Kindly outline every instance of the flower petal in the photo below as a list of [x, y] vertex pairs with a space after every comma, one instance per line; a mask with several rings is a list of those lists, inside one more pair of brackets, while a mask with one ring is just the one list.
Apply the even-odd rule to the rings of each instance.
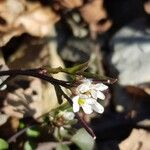
[[90, 90], [91, 94], [94, 99], [97, 99], [98, 97], [97, 91], [95, 90]]
[[95, 102], [95, 103], [91, 105], [92, 109], [97, 112], [99, 113], [103, 113], [104, 112], [104, 108], [101, 104], [96, 101]]
[[97, 91], [97, 98], [102, 99], [100, 100], [104, 100], [105, 99], [105, 95], [100, 91]]
[[89, 90], [89, 86], [85, 84], [82, 84], [78, 86], [76, 90], [77, 90], [77, 93], [83, 93], [88, 91]]
[[82, 83], [86, 83], [87, 85], [91, 85], [92, 81], [91, 79], [84, 79], [83, 78]]
[[108, 89], [108, 86], [107, 86], [102, 83], [98, 83], [98, 84], [93, 85], [92, 89], [93, 88], [96, 90], [104, 91], [104, 90]]
[[89, 95], [85, 94], [79, 94], [79, 97], [83, 99], [85, 99], [89, 98]]
[[65, 119], [66, 120], [73, 120], [75, 116], [73, 112], [65, 112], [63, 115], [63, 116]]
[[79, 95], [77, 95], [72, 98], [73, 103], [77, 103], [78, 105]]
[[74, 112], [78, 112], [80, 107], [79, 106], [77, 103], [73, 103], [73, 110]]
[[92, 98], [86, 98], [85, 100], [85, 104], [89, 104], [87, 105], [92, 104], [95, 102], [92, 102], [96, 100]]
[[91, 105], [85, 104], [82, 106], [84, 112], [87, 114], [91, 114], [93, 111], [91, 107]]

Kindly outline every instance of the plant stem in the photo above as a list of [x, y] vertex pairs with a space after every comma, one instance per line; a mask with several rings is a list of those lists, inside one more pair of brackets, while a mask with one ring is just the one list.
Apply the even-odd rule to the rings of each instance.
[[50, 84], [55, 84], [60, 85], [66, 88], [70, 88], [71, 86], [69, 82], [56, 79], [46, 74], [45, 72], [47, 72], [47, 71], [41, 68], [37, 68], [39, 69], [17, 69], [2, 71], [0, 71], [0, 76], [5, 76], [7, 75], [15, 77], [16, 76], [21, 75], [26, 76], [30, 76], [38, 78], [46, 81], [52, 83]]

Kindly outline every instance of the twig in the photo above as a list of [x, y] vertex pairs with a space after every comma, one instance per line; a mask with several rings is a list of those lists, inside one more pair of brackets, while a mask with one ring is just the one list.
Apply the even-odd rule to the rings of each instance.
[[13, 77], [20, 75], [27, 76], [31, 76], [36, 77], [51, 83], [52, 84], [57, 84], [62, 86], [66, 88], [70, 88], [71, 84], [70, 86], [69, 82], [56, 79], [52, 77], [47, 75], [48, 74], [42, 73], [46, 70], [41, 69], [43, 68], [40, 68], [36, 69], [16, 69], [12, 70], [0, 71], [0, 76], [6, 76], [4, 75], [15, 76]]
[[18, 132], [7, 140], [8, 143], [15, 142], [17, 138], [21, 135], [29, 128], [33, 127], [34, 125], [30, 126], [29, 126], [25, 128]]

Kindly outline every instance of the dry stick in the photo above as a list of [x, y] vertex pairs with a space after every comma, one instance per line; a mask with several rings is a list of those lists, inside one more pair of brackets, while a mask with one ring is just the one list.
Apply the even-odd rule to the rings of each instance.
[[0, 76], [10, 75], [11, 76], [15, 76], [13, 77], [20, 75], [27, 76], [31, 76], [42, 79], [46, 81], [51, 83], [52, 84], [57, 84], [62, 86], [66, 88], [70, 88], [70, 86], [69, 82], [56, 79], [43, 73], [42, 71], [44, 71], [44, 69], [13, 69], [15, 70], [0, 71]]
[[33, 127], [34, 125], [30, 126], [29, 126], [23, 129], [11, 137], [7, 140], [8, 143], [15, 142], [17, 138], [18, 137], [24, 133], [27, 129]]
[[[75, 113], [75, 115], [78, 120], [84, 128], [93, 138], [94, 139], [96, 139], [96, 136], [93, 131], [87, 124], [87, 123], [83, 120], [84, 119], [79, 116], [79, 113]], [[73, 104], [71, 99], [63, 92], [63, 94], [64, 96], [71, 105], [72, 107], [72, 103]]]

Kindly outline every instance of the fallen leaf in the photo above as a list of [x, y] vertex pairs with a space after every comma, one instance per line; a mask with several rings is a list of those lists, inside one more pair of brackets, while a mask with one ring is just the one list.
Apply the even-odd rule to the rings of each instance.
[[12, 37], [21, 35], [23, 33], [28, 33], [34, 36], [38, 36], [41, 37], [45, 36], [50, 35], [52, 29], [55, 23], [59, 20], [59, 16], [49, 7], [43, 6], [38, 2], [31, 2], [23, 0], [17, 1], [19, 0], [8, 0], [4, 1], [0, 1], [0, 47], [4, 46]]
[[150, 15], [150, 1], [149, 0], [145, 2], [144, 5], [144, 9], [146, 13]]
[[[103, 0], [93, 0], [91, 1], [90, 1], [81, 7], [80, 10], [81, 15], [85, 21], [86, 22], [89, 24], [90, 28], [91, 31], [98, 32], [104, 32], [106, 31], [111, 27], [112, 23], [108, 18], [107, 13], [103, 5]], [[105, 20], [105, 22], [101, 23], [100, 22], [101, 20]]]
[[64, 8], [73, 9], [79, 7], [83, 4], [83, 0], [56, 0], [58, 6], [56, 6], [60, 8]]
[[150, 133], [145, 130], [141, 129], [133, 129], [129, 137], [120, 143], [119, 146], [120, 150], [148, 150], [150, 149], [149, 140], [147, 139], [150, 139]]
[[14, 24], [14, 26], [18, 27], [21, 26], [24, 28], [25, 32], [26, 32], [32, 35], [42, 37], [47, 35], [51, 35], [50, 34], [54, 24], [59, 20], [59, 18], [55, 13], [53, 10], [48, 7], [41, 7], [41, 5], [40, 5], [35, 8], [34, 9], [27, 12], [26, 12], [18, 17]]
[[[36, 118], [40, 116], [59, 106], [54, 87], [53, 85], [47, 82], [43, 82], [42, 80], [35, 78], [30, 77], [30, 78], [26, 77], [22, 78], [16, 77], [16, 80], [12, 81], [12, 83], [9, 83], [13, 86], [9, 91], [9, 84], [8, 87], [8, 92], [5, 97], [3, 110], [6, 114], [20, 118], [27, 117], [25, 116], [30, 116], [34, 118]], [[24, 43], [10, 58], [8, 62], [10, 68], [31, 68], [40, 67], [45, 65], [49, 65], [53, 67], [63, 66], [63, 63], [57, 52], [57, 45], [53, 40], [51, 43], [51, 39], [47, 44], [47, 41], [42, 43], [42, 45], [38, 40], [40, 39], [30, 37], [27, 41], [27, 38]], [[64, 79], [65, 81], [65, 77], [64, 74], [57, 74], [53, 77], [63, 80]], [[14, 85], [17, 84], [17, 86]]]
[[81, 7], [80, 11], [81, 15], [86, 22], [90, 24], [92, 23], [96, 23], [100, 20], [107, 17], [107, 15], [106, 11], [103, 6], [103, 0], [91, 0], [93, 1], [88, 1], [90, 2], [86, 4], [82, 7]]

